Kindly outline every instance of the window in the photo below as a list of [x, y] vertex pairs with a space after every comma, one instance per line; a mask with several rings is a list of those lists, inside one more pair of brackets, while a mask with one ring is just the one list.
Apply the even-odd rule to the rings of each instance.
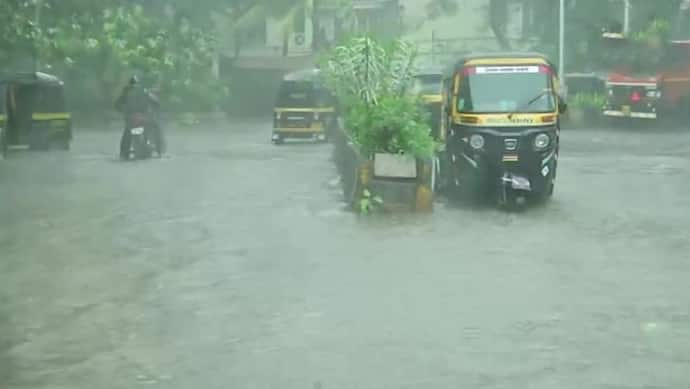
[[[555, 110], [555, 100], [551, 88], [550, 74], [538, 70], [540, 66], [518, 67], [506, 67], [507, 71], [493, 72], [487, 72], [483, 70], [492, 68], [474, 68], [466, 69], [467, 73], [463, 79], [458, 100], [458, 111], [466, 113], [543, 112], [550, 112]], [[524, 71], [511, 71], [510, 69], [528, 69]]]

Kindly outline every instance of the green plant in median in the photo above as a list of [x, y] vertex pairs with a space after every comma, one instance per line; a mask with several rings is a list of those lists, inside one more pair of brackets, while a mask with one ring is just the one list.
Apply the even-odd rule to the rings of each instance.
[[422, 108], [416, 97], [410, 96], [407, 92], [412, 85], [415, 72], [414, 62], [417, 54], [416, 46], [401, 40], [382, 43], [368, 37], [352, 39], [348, 44], [336, 48], [323, 60], [322, 71], [326, 84], [337, 97], [344, 114], [345, 126], [350, 132], [354, 141], [368, 154], [380, 152], [385, 153], [404, 154], [419, 158], [428, 158], [433, 156], [436, 145], [431, 134], [427, 114]]
[[354, 141], [361, 146], [365, 153], [380, 153], [407, 154], [419, 158], [427, 158], [433, 155], [435, 148], [435, 142], [430, 135], [427, 114], [419, 108], [419, 102], [415, 97], [409, 96], [394, 97], [390, 96], [384, 96], [379, 99], [377, 104], [373, 107], [363, 102], [354, 103], [346, 114], [345, 119]]
[[368, 214], [373, 212], [379, 209], [383, 206], [383, 200], [380, 196], [374, 195], [367, 189], [365, 189], [362, 194], [362, 196], [359, 201], [359, 212], [362, 214]]

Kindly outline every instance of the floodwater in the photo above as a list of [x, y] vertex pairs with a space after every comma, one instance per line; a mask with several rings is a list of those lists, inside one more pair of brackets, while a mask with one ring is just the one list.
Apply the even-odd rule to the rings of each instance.
[[0, 164], [0, 388], [6, 389], [263, 388], [678, 388], [690, 383], [690, 221], [690, 131], [601, 129], [563, 131], [559, 176], [554, 199], [547, 205], [516, 214], [437, 203], [434, 214], [360, 217], [343, 209], [329, 145], [291, 144], [277, 147], [270, 144], [270, 121], [233, 122], [212, 128], [170, 130], [170, 158], [121, 164], [116, 157], [119, 132], [80, 130], [70, 152], [16, 152]]

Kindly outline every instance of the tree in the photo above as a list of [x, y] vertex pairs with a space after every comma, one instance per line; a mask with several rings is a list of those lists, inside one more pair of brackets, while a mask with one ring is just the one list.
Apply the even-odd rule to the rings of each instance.
[[40, 3], [44, 9], [41, 25], [37, 26], [33, 19], [37, 2], [22, 2], [11, 0], [0, 4], [0, 59], [6, 66], [14, 53], [28, 47], [40, 58], [42, 69], [80, 82], [67, 89], [80, 91], [74, 95], [84, 95], [84, 104], [96, 98], [109, 106], [113, 96], [128, 74], [138, 71], [162, 87], [164, 105], [176, 109], [211, 109], [225, 91], [212, 76], [211, 70], [216, 56], [215, 37], [196, 25], [188, 18], [174, 19], [149, 14], [136, 0], [110, 0], [96, 4], [89, 0], [44, 0]]
[[407, 93], [415, 73], [416, 47], [406, 42], [398, 40], [386, 45], [368, 37], [353, 39], [345, 45], [335, 48], [325, 60], [322, 66], [324, 79], [328, 87], [337, 97], [344, 111], [346, 128], [350, 131], [353, 139], [367, 154], [380, 152], [411, 155], [415, 157], [428, 158], [433, 155], [435, 145], [425, 115], [421, 110], [416, 98]]

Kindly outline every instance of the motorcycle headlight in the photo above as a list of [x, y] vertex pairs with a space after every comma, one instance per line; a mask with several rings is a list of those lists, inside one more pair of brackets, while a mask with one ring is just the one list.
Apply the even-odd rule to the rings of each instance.
[[276, 119], [280, 119], [281, 117], [281, 113], [277, 111], [276, 113], [275, 111], [275, 117]]
[[472, 149], [477, 150], [481, 149], [483, 148], [485, 144], [485, 140], [483, 136], [479, 134], [473, 134], [469, 139], [469, 143]]
[[314, 120], [318, 121], [319, 119], [319, 113], [317, 112], [315, 112], [313, 118]]
[[546, 149], [550, 144], [551, 140], [548, 134], [542, 133], [536, 136], [534, 140], [534, 146], [537, 151], [542, 151]]

